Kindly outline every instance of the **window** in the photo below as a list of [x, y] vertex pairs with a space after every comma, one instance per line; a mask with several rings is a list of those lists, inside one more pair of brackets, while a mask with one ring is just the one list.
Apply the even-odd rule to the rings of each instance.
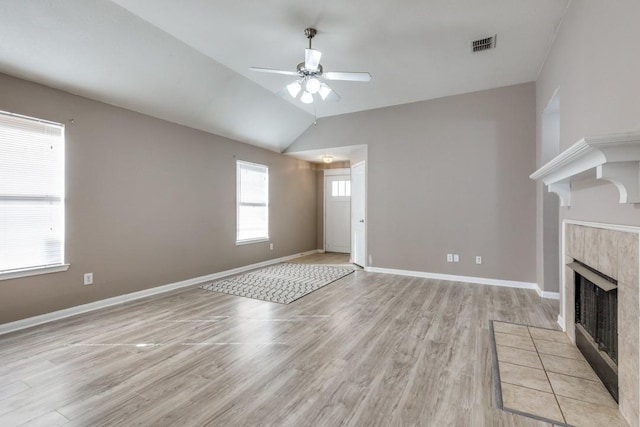
[[268, 167], [262, 165], [250, 163], [242, 161], [237, 161], [237, 228], [236, 243], [239, 244], [268, 240], [269, 238], [268, 225]]
[[64, 125], [7, 113], [0, 112], [0, 278], [20, 277], [20, 271], [38, 269], [63, 265], [64, 259]]
[[331, 197], [351, 197], [351, 185], [350, 180], [340, 180], [338, 181], [332, 181], [332, 186]]

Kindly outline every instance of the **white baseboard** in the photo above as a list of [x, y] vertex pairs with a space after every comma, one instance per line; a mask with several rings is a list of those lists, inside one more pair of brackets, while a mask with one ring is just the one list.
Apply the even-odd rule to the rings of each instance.
[[238, 274], [250, 270], [267, 266], [318, 253], [318, 250], [311, 250], [306, 252], [283, 257], [215, 273], [143, 290], [97, 301], [53, 312], [3, 324], [0, 325], [0, 335], [58, 320], [107, 307], [142, 298], [194, 285], [228, 276]]
[[536, 290], [539, 296], [543, 298], [557, 300], [561, 299], [560, 298], [560, 293], [558, 292], [546, 292], [541, 290], [536, 285]]
[[370, 272], [408, 276], [415, 277], [426, 278], [456, 282], [460, 282], [487, 285], [508, 287], [517, 288], [532, 289], [537, 291], [539, 295], [543, 296], [543, 294], [536, 283], [525, 282], [504, 280], [488, 278], [483, 278], [468, 276], [461, 276], [445, 274], [425, 272], [403, 270], [383, 268], [373, 267], [366, 267], [365, 271]]
[[558, 316], [557, 322], [560, 327], [561, 327], [562, 331], [566, 332], [566, 326], [564, 317], [560, 314]]

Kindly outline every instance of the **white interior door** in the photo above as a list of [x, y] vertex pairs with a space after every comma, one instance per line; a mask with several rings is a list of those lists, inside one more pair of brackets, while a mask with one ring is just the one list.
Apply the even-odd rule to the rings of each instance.
[[325, 251], [330, 252], [351, 253], [351, 225], [350, 221], [351, 211], [351, 177], [348, 175], [331, 175], [325, 177]]
[[366, 216], [366, 164], [363, 162], [353, 166], [351, 170], [352, 188], [351, 206], [352, 208], [352, 250], [351, 254], [352, 262], [362, 267], [366, 266], [366, 226], [365, 222]]

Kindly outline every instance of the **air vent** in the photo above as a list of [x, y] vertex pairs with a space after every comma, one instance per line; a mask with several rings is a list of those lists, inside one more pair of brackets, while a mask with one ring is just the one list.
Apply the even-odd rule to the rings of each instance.
[[492, 49], [496, 47], [496, 43], [497, 35], [492, 36], [483, 38], [472, 41], [471, 44], [472, 52], [478, 52], [487, 50]]

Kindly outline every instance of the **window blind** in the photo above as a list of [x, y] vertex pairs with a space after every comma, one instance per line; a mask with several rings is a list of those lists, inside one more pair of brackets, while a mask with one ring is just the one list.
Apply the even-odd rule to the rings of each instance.
[[64, 125], [7, 113], [0, 112], [0, 273], [64, 264]]
[[269, 238], [268, 225], [268, 167], [266, 166], [242, 161], [237, 161], [237, 234], [236, 239], [237, 243], [248, 242], [255, 240], [264, 240]]

